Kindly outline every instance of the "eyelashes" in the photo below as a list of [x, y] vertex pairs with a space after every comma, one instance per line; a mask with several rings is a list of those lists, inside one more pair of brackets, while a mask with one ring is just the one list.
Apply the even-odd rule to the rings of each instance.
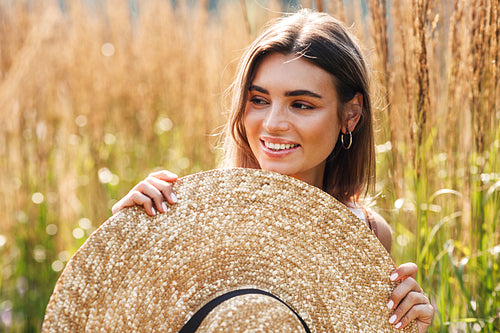
[[296, 102], [292, 104], [292, 107], [297, 109], [304, 110], [310, 110], [314, 109], [314, 107], [308, 104], [307, 104], [300, 102]]
[[[302, 110], [311, 110], [315, 109], [315, 107], [309, 103], [308, 103], [296, 101], [290, 104], [290, 105], [293, 109]], [[257, 106], [263, 106], [271, 104], [268, 100], [261, 97], [258, 97], [254, 96], [249, 99], [249, 102]]]

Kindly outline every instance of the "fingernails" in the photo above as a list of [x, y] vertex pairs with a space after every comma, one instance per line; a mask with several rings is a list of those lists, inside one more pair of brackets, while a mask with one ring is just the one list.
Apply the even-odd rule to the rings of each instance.
[[156, 215], [156, 211], [153, 206], [151, 209], [152, 210], [152, 214], [155, 215]]
[[168, 208], [165, 202], [162, 202], [162, 208], [165, 213], [168, 209]]
[[392, 281], [396, 281], [396, 280], [398, 277], [398, 273], [395, 272], [391, 274], [390, 279]]
[[388, 308], [391, 309], [393, 308], [394, 304], [395, 303], [391, 300], [390, 299], [387, 305]]
[[172, 203], [177, 203], [177, 198], [175, 194], [173, 192], [170, 197], [172, 198], [170, 199], [174, 202]]
[[389, 323], [393, 324], [396, 320], [397, 318], [397, 316], [396, 315], [392, 315], [389, 319]]
[[400, 322], [396, 324], [395, 327], [395, 328], [399, 329], [402, 325], [402, 323]]

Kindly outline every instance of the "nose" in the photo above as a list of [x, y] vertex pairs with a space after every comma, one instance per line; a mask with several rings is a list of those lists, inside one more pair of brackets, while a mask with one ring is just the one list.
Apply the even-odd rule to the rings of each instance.
[[287, 131], [289, 128], [289, 121], [286, 106], [276, 103], [271, 106], [266, 114], [263, 122], [263, 126], [266, 131], [270, 133]]

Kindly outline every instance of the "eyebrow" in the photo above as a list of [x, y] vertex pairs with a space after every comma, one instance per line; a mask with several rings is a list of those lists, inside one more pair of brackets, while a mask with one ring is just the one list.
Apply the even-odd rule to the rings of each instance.
[[[285, 96], [289, 97], [302, 96], [307, 96], [321, 99], [323, 97], [322, 96], [318, 94], [308, 90], [302, 89], [297, 90], [289, 91], [285, 92]], [[256, 91], [265, 94], [269, 94], [269, 92], [265, 89], [261, 87], [256, 85], [252, 85], [251, 87], [250, 85], [249, 91]]]

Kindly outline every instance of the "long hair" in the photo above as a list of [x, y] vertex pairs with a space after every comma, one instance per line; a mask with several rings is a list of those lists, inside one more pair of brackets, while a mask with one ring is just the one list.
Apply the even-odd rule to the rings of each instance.
[[272, 53], [292, 54], [301, 57], [328, 72], [332, 75], [337, 94], [339, 98], [338, 113], [339, 124], [344, 120], [345, 104], [353, 99], [356, 93], [361, 93], [363, 97], [363, 106], [360, 120], [352, 134], [352, 146], [347, 150], [341, 146], [340, 134], [336, 145], [327, 160], [324, 177], [323, 190], [342, 202], [357, 201], [360, 195], [368, 190], [373, 183], [375, 176], [375, 159], [374, 138], [369, 87], [369, 75], [363, 56], [355, 38], [341, 22], [324, 13], [302, 10], [294, 14], [280, 19], [266, 29], [248, 48], [242, 57], [238, 67], [237, 75], [231, 87], [233, 96], [224, 145], [224, 166], [255, 168], [260, 168], [249, 146], [243, 121], [249, 88], [254, 78], [257, 67], [264, 57]]

